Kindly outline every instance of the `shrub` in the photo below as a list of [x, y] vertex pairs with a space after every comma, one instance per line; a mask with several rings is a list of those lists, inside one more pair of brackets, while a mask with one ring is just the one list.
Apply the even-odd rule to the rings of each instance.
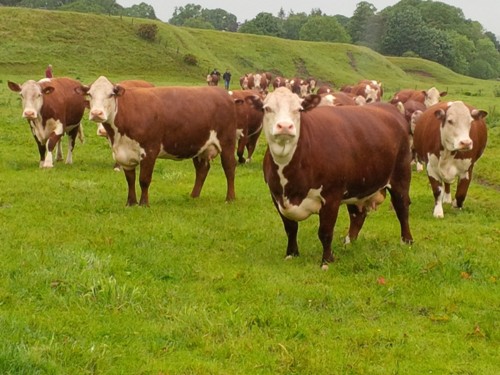
[[191, 54], [185, 54], [183, 58], [184, 63], [185, 63], [188, 65], [194, 66], [198, 65], [197, 57]]
[[158, 31], [158, 26], [154, 24], [142, 24], [138, 26], [137, 35], [143, 39], [150, 41], [154, 41], [156, 38]]

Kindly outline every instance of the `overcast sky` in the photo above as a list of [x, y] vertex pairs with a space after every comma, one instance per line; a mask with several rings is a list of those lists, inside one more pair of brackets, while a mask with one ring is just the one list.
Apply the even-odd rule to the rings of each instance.
[[[334, 15], [338, 14], [351, 17], [358, 3], [362, 1], [334, 0], [315, 0], [311, 1], [297, 0], [203, 0], [116, 0], [118, 4], [127, 7], [143, 2], [153, 6], [157, 18], [165, 22], [172, 17], [175, 7], [180, 7], [190, 3], [199, 5], [203, 8], [212, 9], [220, 8], [235, 15], [240, 23], [252, 19], [260, 12], [267, 12], [276, 16], [282, 7], [287, 15], [291, 9], [296, 13], [303, 12], [309, 14], [313, 8], [318, 8], [327, 15]], [[486, 30], [500, 36], [500, 0], [442, 0], [441, 2], [461, 8], [466, 19], [471, 19], [480, 22]], [[398, 0], [365, 0], [373, 5], [380, 11], [399, 2]]]

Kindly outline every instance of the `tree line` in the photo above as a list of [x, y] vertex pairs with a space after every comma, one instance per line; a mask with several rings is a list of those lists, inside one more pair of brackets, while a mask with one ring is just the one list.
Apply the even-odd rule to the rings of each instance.
[[393, 6], [389, 6], [378, 12], [374, 5], [364, 0], [358, 3], [352, 17], [324, 14], [319, 8], [313, 9], [309, 14], [290, 11], [287, 15], [282, 8], [276, 16], [266, 12], [261, 13], [239, 25], [235, 16], [221, 9], [204, 9], [200, 5], [192, 4], [176, 8], [168, 23], [175, 25], [263, 35], [295, 40], [351, 43], [368, 47], [384, 55], [395, 56], [421, 57], [441, 64], [458, 73], [482, 79], [494, 79], [500, 77], [500, 43], [492, 32], [486, 31], [479, 22], [467, 19], [460, 8], [436, 1], [426, 0], [402, 0]]
[[[364, 0], [358, 3], [352, 17], [325, 14], [318, 8], [313, 8], [309, 14], [290, 11], [288, 14], [282, 9], [275, 15], [263, 11], [251, 19], [239, 24], [236, 16], [222, 9], [207, 9], [192, 3], [175, 8], [173, 15], [168, 22], [173, 25], [271, 36], [295, 40], [351, 43], [368, 47], [384, 55], [397, 56], [421, 57], [441, 64], [458, 73], [478, 78], [487, 79], [500, 78], [500, 43], [492, 32], [486, 31], [478, 21], [466, 19], [461, 9], [438, 1], [426, 0], [401, 0], [396, 4], [378, 11], [374, 5]], [[1, 0], [0, 5], [75, 11], [156, 19], [154, 8], [143, 2], [126, 9], [113, 0]]]

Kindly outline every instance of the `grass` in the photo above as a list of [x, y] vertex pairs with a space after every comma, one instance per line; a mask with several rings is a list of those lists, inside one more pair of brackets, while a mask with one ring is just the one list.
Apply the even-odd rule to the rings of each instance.
[[[203, 84], [204, 67], [185, 68], [175, 56], [188, 49], [209, 67], [230, 65], [236, 78], [241, 72], [279, 67], [286, 75], [294, 75], [297, 64], [325, 80], [355, 82], [359, 74], [382, 79], [387, 87], [425, 87], [432, 83], [404, 71], [429, 71], [441, 86], [451, 87], [450, 98], [466, 99], [465, 90], [481, 90], [482, 96], [469, 97], [485, 110], [497, 104], [489, 90], [497, 82], [457, 78], [448, 71], [423, 61], [387, 59], [355, 46], [289, 42], [243, 35], [160, 26], [161, 43], [150, 45], [136, 39], [129, 27], [133, 20], [88, 15], [1, 8], [0, 34], [9, 48], [0, 50], [0, 246], [0, 373], [5, 374], [405, 374], [463, 374], [492, 375], [498, 373], [499, 325], [498, 246], [500, 215], [499, 128], [490, 122], [488, 148], [476, 167], [469, 194], [461, 212], [446, 206], [443, 221], [432, 218], [432, 195], [425, 174], [413, 172], [410, 223], [415, 241], [411, 247], [400, 245], [398, 223], [387, 202], [369, 216], [358, 241], [346, 247], [341, 244], [349, 223], [346, 210], [342, 207], [335, 233], [334, 250], [339, 260], [326, 272], [320, 272], [321, 247], [317, 235], [317, 216], [299, 224], [300, 258], [285, 262], [286, 236], [262, 178], [263, 139], [258, 147], [252, 164], [237, 167], [236, 202], [224, 204], [225, 182], [219, 158], [215, 161], [199, 199], [188, 198], [195, 177], [191, 162], [157, 161], [150, 192], [151, 208], [125, 207], [126, 183], [122, 173], [113, 172], [109, 146], [94, 133], [95, 125], [84, 119], [86, 142], [75, 147], [73, 166], [58, 163], [53, 170], [39, 170], [36, 148], [25, 121], [20, 118], [20, 101], [6, 86], [7, 79], [19, 81], [36, 76], [50, 60], [59, 74], [77, 75], [86, 83], [104, 71], [114, 79], [143, 78], [158, 84]], [[346, 51], [353, 49], [358, 71], [349, 64]], [[23, 33], [14, 34], [13, 21], [22, 25]], [[59, 37], [42, 45], [50, 35]], [[74, 21], [79, 31], [71, 34]]]

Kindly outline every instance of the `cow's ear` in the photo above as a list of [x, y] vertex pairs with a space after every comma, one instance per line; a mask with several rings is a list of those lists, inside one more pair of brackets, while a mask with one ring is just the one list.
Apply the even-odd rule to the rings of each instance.
[[396, 105], [396, 107], [398, 110], [402, 115], [406, 115], [406, 111], [404, 105], [401, 101], [398, 101]]
[[443, 121], [445, 119], [446, 115], [445, 111], [442, 109], [437, 109], [434, 113], [435, 117], [440, 120]]
[[245, 102], [256, 109], [260, 111], [263, 111], [263, 102], [259, 96], [255, 95], [253, 95], [245, 97]]
[[410, 124], [410, 128], [411, 134], [414, 134], [416, 124], [420, 118], [423, 112], [420, 110], [416, 110], [411, 116]]
[[306, 96], [302, 102], [302, 111], [308, 111], [318, 106], [318, 105], [321, 101], [321, 96], [316, 94], [311, 94]]
[[119, 85], [115, 85], [113, 89], [113, 92], [115, 96], [123, 96], [126, 90], [125, 88]]
[[18, 84], [14, 82], [10, 81], [8, 81], [8, 86], [12, 91], [17, 92], [21, 92], [21, 86]]
[[54, 87], [50, 86], [49, 86], [42, 88], [42, 93], [45, 95], [51, 94], [55, 90]]
[[476, 120], [478, 120], [486, 117], [489, 114], [485, 111], [483, 110], [479, 110], [475, 109], [471, 111], [471, 116]]
[[74, 89], [77, 94], [82, 95], [87, 95], [88, 91], [89, 91], [90, 87], [86, 85], [80, 85], [82, 86], [78, 86]]
[[448, 92], [444, 91], [440, 93], [440, 97], [443, 97], [447, 95], [447, 93]]

